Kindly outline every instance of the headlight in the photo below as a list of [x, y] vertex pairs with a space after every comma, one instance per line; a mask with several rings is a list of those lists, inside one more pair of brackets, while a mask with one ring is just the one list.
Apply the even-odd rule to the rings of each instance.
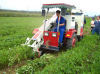
[[68, 34], [65, 36], [69, 37], [71, 35]]
[[55, 37], [58, 35], [56, 33], [52, 33], [52, 36]]
[[50, 34], [46, 32], [45, 31], [44, 35], [47, 36]]

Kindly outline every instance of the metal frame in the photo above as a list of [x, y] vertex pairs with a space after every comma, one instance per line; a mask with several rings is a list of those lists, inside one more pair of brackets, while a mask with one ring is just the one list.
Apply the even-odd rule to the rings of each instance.
[[77, 8], [73, 5], [71, 5], [63, 3], [57, 3], [53, 4], [43, 4], [43, 7], [41, 8]]

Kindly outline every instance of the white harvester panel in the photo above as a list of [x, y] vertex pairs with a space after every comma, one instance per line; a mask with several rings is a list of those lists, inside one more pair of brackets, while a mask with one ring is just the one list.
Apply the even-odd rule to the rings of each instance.
[[74, 9], [71, 11], [72, 15], [76, 16], [75, 17], [75, 22], [78, 24], [77, 35], [80, 35], [81, 29], [82, 27], [83, 29], [84, 21], [84, 15], [82, 11], [77, 9]]
[[75, 29], [75, 25], [77, 22], [78, 27], [77, 31], [77, 35], [80, 35], [81, 29], [82, 27], [83, 29], [84, 21], [84, 15], [82, 11], [80, 10], [75, 10], [77, 9], [73, 10], [72, 10], [70, 14], [69, 12], [69, 14], [64, 16], [67, 22], [66, 25], [66, 30], [73, 29]]
[[75, 29], [75, 19], [71, 19], [76, 17], [72, 16], [74, 15], [67, 15], [65, 16], [66, 22], [66, 30], [73, 29]]
[[81, 28], [83, 28], [84, 22], [84, 15], [82, 14], [80, 15], [75, 15], [75, 19], [76, 17], [75, 21], [77, 22], [78, 26], [77, 35], [80, 35]]

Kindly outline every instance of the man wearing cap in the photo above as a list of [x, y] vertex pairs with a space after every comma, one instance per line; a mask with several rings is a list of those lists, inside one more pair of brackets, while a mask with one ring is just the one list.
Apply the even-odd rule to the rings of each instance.
[[[60, 11], [58, 9], [56, 12], [57, 17], [56, 22], [56, 28], [54, 29], [54, 33], [55, 32], [59, 31], [60, 33], [59, 40], [59, 44], [62, 45], [63, 38], [66, 27], [66, 22], [65, 18], [60, 15]], [[59, 25], [59, 26], [58, 27], [58, 25]]]

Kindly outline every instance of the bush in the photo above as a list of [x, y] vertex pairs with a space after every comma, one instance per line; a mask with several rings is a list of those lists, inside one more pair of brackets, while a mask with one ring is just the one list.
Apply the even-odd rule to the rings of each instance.
[[51, 55], [47, 54], [48, 55], [44, 54], [46, 55], [41, 56], [41, 58], [36, 59], [32, 61], [28, 61], [28, 64], [16, 70], [16, 73], [21, 74], [32, 74], [36, 71], [41, 70], [47, 65], [51, 63], [51, 61], [54, 61], [55, 57]]
[[22, 46], [18, 46], [13, 48], [12, 48], [8, 50], [4, 50], [6, 49], [0, 51], [0, 69], [6, 66], [12, 66], [14, 64], [21, 62], [21, 60], [29, 59], [30, 58], [34, 55], [32, 49], [31, 49], [28, 47], [24, 46], [20, 47]]

